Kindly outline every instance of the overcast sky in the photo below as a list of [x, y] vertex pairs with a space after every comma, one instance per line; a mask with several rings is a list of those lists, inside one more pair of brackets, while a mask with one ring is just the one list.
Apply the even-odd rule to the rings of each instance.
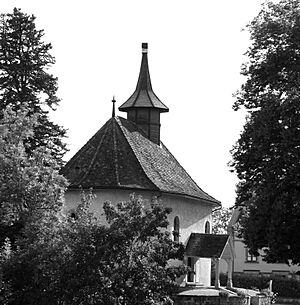
[[[149, 66], [153, 89], [156, 94], [170, 109], [170, 113], [163, 113], [161, 117], [161, 139], [176, 158], [203, 190], [222, 202], [225, 207], [234, 205], [237, 179], [234, 174], [230, 173], [227, 164], [231, 158], [229, 151], [237, 140], [244, 124], [245, 113], [232, 111], [233, 95], [244, 81], [240, 73], [240, 67], [247, 59], [244, 54], [250, 45], [249, 33], [241, 30], [260, 12], [262, 0], [188, 0], [184, 1], [170, 0], [93, 0], [78, 1], [56, 0], [47, 1], [35, 0], [1, 0], [0, 9], [2, 13], [12, 12], [13, 7], [21, 8], [23, 12], [35, 15], [37, 28], [45, 30], [44, 41], [52, 43], [56, 64], [50, 71], [58, 78], [59, 89], [58, 96], [63, 100], [52, 119], [68, 129], [68, 142], [70, 151], [66, 156], [66, 161], [76, 153], [111, 116], [112, 105], [111, 100], [114, 94], [118, 107], [133, 93], [137, 81], [141, 58], [141, 42], [149, 42]], [[127, 114], [117, 112], [121, 117]]]

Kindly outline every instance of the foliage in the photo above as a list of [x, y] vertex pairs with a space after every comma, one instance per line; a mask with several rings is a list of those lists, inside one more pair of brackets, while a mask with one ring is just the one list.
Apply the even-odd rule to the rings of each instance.
[[9, 105], [3, 112], [0, 128], [0, 222], [0, 298], [1, 304], [19, 304], [10, 300], [16, 298], [15, 293], [18, 285], [24, 289], [28, 285], [25, 280], [24, 273], [32, 274], [39, 267], [33, 263], [39, 258], [34, 256], [39, 252], [32, 252], [28, 260], [27, 269], [18, 270], [13, 274], [16, 265], [11, 264], [10, 276], [7, 280], [7, 264], [10, 259], [17, 258], [22, 261], [24, 251], [29, 251], [41, 232], [45, 232], [48, 243], [55, 230], [53, 219], [63, 206], [62, 195], [66, 185], [65, 179], [58, 174], [58, 167], [50, 152], [44, 147], [36, 148], [29, 157], [25, 151], [24, 142], [31, 135], [36, 124], [36, 116], [28, 116], [27, 108], [22, 106], [19, 110], [13, 111]]
[[38, 147], [28, 155], [25, 149], [26, 139], [31, 136], [37, 123], [37, 115], [28, 116], [28, 109], [26, 105], [15, 111], [9, 105], [3, 112], [0, 128], [0, 228], [1, 232], [0, 265], [0, 300], [2, 304], [10, 305], [43, 304], [151, 304], [169, 304], [171, 294], [177, 290], [176, 278], [186, 273], [187, 269], [184, 265], [176, 267], [169, 264], [171, 259], [182, 259], [184, 251], [183, 245], [172, 241], [167, 230], [169, 209], [165, 208], [155, 199], [148, 207], [141, 198], [132, 196], [128, 202], [119, 203], [115, 206], [109, 203], [104, 204], [104, 212], [107, 222], [106, 227], [89, 210], [93, 198], [92, 194], [82, 194], [82, 200], [71, 217], [64, 214], [63, 195], [67, 185], [66, 180], [58, 173], [59, 167], [47, 147]]
[[[252, 289], [256, 290], [265, 291], [269, 286], [270, 279], [272, 282], [272, 292], [279, 297], [296, 298], [300, 298], [300, 282], [294, 279], [286, 278], [278, 276], [271, 276], [269, 277], [260, 275], [238, 274], [233, 274], [233, 287], [241, 287], [247, 289]], [[227, 274], [220, 274], [220, 282], [221, 286], [226, 286], [227, 280]]]
[[222, 208], [215, 209], [212, 214], [213, 224], [212, 229], [212, 233], [215, 234], [227, 234], [227, 227], [230, 220], [232, 214], [232, 210], [229, 208], [222, 207]]
[[30, 153], [38, 147], [46, 147], [51, 148], [52, 155], [59, 161], [66, 150], [65, 145], [62, 141], [66, 130], [50, 121], [49, 116], [49, 110], [54, 110], [58, 104], [59, 100], [56, 95], [57, 87], [57, 79], [47, 72], [49, 68], [55, 61], [54, 57], [49, 53], [52, 47], [51, 44], [45, 44], [42, 40], [44, 33], [42, 30], [37, 30], [35, 26], [35, 17], [22, 13], [20, 9], [15, 8], [12, 14], [2, 14], [0, 24], [0, 112], [4, 110], [7, 106], [11, 106], [12, 110], [17, 111], [26, 103], [28, 110], [28, 115], [36, 114], [37, 123], [34, 129], [34, 133], [30, 137], [26, 139], [27, 144], [26, 151]]
[[1, 248], [0, 249], [0, 304], [6, 305], [9, 304], [9, 300], [11, 296], [11, 290], [10, 283], [6, 281], [4, 281], [3, 277], [3, 273], [2, 266], [3, 264], [9, 256], [11, 252], [11, 247], [10, 240], [7, 238], [5, 241], [5, 242]]
[[32, 135], [32, 131], [36, 124], [36, 116], [29, 116], [26, 107], [14, 112], [9, 105], [3, 113], [3, 118], [0, 126], [1, 130], [0, 137], [0, 175], [0, 246], [8, 237], [13, 245], [17, 235], [19, 234], [28, 218], [37, 211], [58, 211], [62, 205], [62, 201], [61, 196], [67, 184], [64, 178], [58, 174], [58, 167], [49, 150], [44, 147], [36, 148], [29, 157], [25, 151], [24, 142]]
[[[175, 267], [168, 264], [170, 259], [183, 258], [183, 246], [172, 241], [169, 234], [165, 229], [167, 225], [167, 215], [170, 211], [156, 201], [152, 202], [150, 207], [145, 207], [143, 199], [133, 196], [126, 202], [120, 203], [116, 206], [106, 202], [104, 209], [108, 225], [104, 226], [89, 210], [92, 196], [83, 194], [82, 200], [72, 217], [52, 214], [52, 218], [46, 218], [37, 228], [34, 223], [28, 225], [22, 237], [18, 241], [18, 247], [3, 264], [5, 281], [11, 284], [13, 293], [11, 299], [13, 304], [117, 304], [170, 304], [170, 297], [177, 289], [176, 278], [187, 272], [186, 266]], [[35, 238], [31, 239], [33, 231]]]
[[167, 216], [171, 211], [169, 208], [164, 208], [156, 199], [151, 203], [150, 208], [146, 208], [140, 197], [131, 196], [130, 201], [126, 203], [120, 203], [116, 207], [110, 204], [105, 204], [104, 209], [109, 226], [109, 235], [108, 244], [109, 250], [107, 257], [107, 262], [112, 261], [116, 264], [113, 268], [113, 274], [109, 277], [114, 281], [113, 285], [116, 296], [122, 300], [122, 304], [169, 304], [170, 301], [169, 296], [175, 292], [177, 287], [175, 282], [176, 278], [186, 273], [187, 269], [184, 265], [177, 267], [168, 264], [170, 259], [183, 259], [184, 251], [183, 245], [172, 241], [170, 234], [166, 229], [168, 225]]
[[232, 152], [232, 158], [231, 167], [237, 174], [240, 181], [238, 188], [236, 205], [245, 205], [245, 210], [241, 221], [242, 229], [242, 236], [253, 254], [257, 254], [258, 249], [266, 247], [265, 260], [269, 262], [291, 262], [295, 264], [300, 264], [300, 241], [297, 235], [300, 229], [300, 164], [299, 160], [300, 152], [300, 103], [300, 5], [298, 0], [283, 0], [276, 4], [271, 2], [265, 3], [260, 13], [248, 26], [251, 35], [252, 43], [247, 53], [249, 60], [242, 68], [242, 73], [247, 79], [236, 96], [235, 109], [243, 107], [249, 111], [244, 129]]

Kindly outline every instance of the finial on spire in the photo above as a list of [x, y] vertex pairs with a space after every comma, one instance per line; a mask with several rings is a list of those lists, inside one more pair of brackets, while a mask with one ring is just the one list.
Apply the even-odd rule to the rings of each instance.
[[142, 43], [142, 53], [148, 53], [148, 43]]
[[113, 96], [112, 103], [113, 103], [112, 116], [113, 117], [115, 117], [115, 102], [116, 104], [115, 96]]

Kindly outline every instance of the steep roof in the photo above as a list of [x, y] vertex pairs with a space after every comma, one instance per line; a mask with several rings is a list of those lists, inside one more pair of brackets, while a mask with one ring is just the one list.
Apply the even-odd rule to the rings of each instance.
[[70, 188], [77, 188], [81, 187], [86, 188], [93, 187], [94, 189], [101, 188], [117, 188], [130, 189], [155, 190], [167, 193], [178, 194], [188, 196], [195, 198], [202, 199], [216, 205], [221, 203], [203, 191], [193, 180], [174, 157], [162, 143], [158, 145], [149, 140], [137, 126], [124, 118], [118, 117], [113, 117], [83, 146], [65, 166], [61, 172], [70, 182]]
[[143, 42], [142, 47], [142, 59], [139, 76], [136, 88], [134, 92], [125, 103], [122, 104], [119, 108], [120, 111], [125, 111], [126, 113], [129, 109], [136, 108], [153, 108], [157, 109], [161, 112], [167, 112], [169, 111], [168, 107], [163, 104], [154, 92], [152, 88], [149, 70], [147, 53], [148, 51], [148, 44]]
[[191, 256], [207, 258], [220, 258], [222, 255], [227, 244], [229, 240], [229, 235], [223, 234], [218, 235], [216, 234], [193, 233], [192, 233], [191, 234], [187, 244], [185, 253], [187, 256]]

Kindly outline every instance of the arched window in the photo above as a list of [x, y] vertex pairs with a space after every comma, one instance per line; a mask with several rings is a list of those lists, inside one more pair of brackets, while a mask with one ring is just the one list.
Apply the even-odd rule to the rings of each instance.
[[173, 233], [173, 237], [175, 242], [179, 242], [180, 228], [179, 218], [177, 215], [174, 219]]
[[206, 221], [205, 226], [205, 232], [206, 234], [210, 234], [210, 222], [208, 221]]

